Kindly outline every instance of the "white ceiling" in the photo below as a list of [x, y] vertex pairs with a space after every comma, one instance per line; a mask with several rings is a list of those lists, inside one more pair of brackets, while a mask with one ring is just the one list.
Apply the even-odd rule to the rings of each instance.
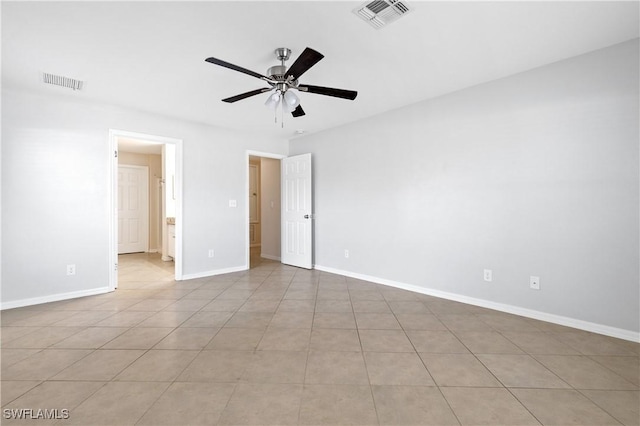
[[[516, 2], [436, 2], [405, 0], [413, 11], [382, 30], [373, 29], [351, 12], [363, 2], [290, 1], [228, 2], [2, 2], [2, 86], [56, 93], [134, 108], [197, 122], [291, 139], [298, 128], [310, 133], [340, 125], [440, 95], [638, 37], [638, 2]], [[263, 106], [266, 94], [228, 105], [220, 99], [266, 86], [261, 80], [204, 62], [211, 55], [262, 74], [277, 62], [272, 51], [279, 46], [293, 49], [290, 64], [308, 45], [326, 56], [303, 76], [300, 83], [358, 90], [356, 101], [299, 93], [307, 115], [296, 119], [286, 114], [283, 128], [274, 122], [273, 113]], [[79, 93], [41, 83], [42, 71], [84, 80], [87, 86]]]

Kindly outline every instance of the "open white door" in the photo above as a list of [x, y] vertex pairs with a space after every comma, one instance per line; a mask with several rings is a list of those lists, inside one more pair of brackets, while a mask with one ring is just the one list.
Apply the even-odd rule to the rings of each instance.
[[282, 203], [282, 214], [281, 263], [308, 269], [312, 269], [312, 181], [311, 153], [286, 158], [281, 160]]

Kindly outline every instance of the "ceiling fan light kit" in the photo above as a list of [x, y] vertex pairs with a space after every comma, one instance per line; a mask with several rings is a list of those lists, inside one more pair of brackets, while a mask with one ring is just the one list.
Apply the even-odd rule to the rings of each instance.
[[300, 117], [306, 115], [300, 104], [300, 99], [292, 90], [352, 100], [356, 99], [357, 91], [348, 90], [317, 86], [299, 84], [298, 78], [323, 58], [324, 56], [311, 48], [307, 47], [287, 70], [285, 63], [291, 56], [291, 48], [277, 48], [274, 52], [277, 59], [281, 61], [281, 64], [270, 67], [264, 75], [213, 57], [207, 58], [207, 62], [252, 76], [266, 82], [271, 87], [259, 89], [222, 99], [223, 102], [231, 103], [270, 91], [264, 105], [276, 111], [279, 106], [296, 117]]
[[265, 102], [265, 106], [274, 110], [276, 109], [280, 102], [281, 98], [280, 92], [274, 89], [269, 95], [266, 101]]
[[285, 91], [284, 96], [284, 103], [288, 111], [288, 112], [292, 112], [299, 106], [300, 102], [299, 98], [291, 91]]

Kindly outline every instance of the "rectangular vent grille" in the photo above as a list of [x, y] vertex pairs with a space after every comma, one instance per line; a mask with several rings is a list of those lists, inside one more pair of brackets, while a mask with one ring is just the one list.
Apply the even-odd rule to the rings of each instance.
[[406, 5], [398, 0], [389, 0], [389, 1], [398, 11], [398, 12], [402, 14], [410, 12]]
[[43, 72], [42, 74], [44, 83], [63, 87], [71, 89], [75, 91], [78, 90], [82, 90], [84, 83], [83, 81], [71, 78]]
[[379, 13], [383, 10], [389, 7], [389, 4], [384, 1], [378, 0], [364, 6], [375, 14]]
[[379, 29], [396, 20], [411, 10], [406, 4], [399, 0], [373, 0], [375, 1], [365, 3], [352, 11], [354, 13], [373, 27]]

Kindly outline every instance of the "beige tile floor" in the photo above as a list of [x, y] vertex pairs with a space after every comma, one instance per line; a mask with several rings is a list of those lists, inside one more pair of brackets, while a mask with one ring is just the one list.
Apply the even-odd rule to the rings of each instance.
[[[120, 256], [120, 288], [112, 293], [2, 312], [2, 409], [10, 409], [69, 409], [69, 418], [56, 424], [103, 425], [223, 425], [320, 424], [407, 425], [596, 425], [640, 425], [639, 365], [640, 345], [572, 329], [321, 272], [302, 270], [255, 258], [251, 271], [174, 283], [170, 264], [162, 263], [155, 254]], [[22, 423], [51, 424], [54, 420], [13, 421], [3, 418], [2, 424]]]

